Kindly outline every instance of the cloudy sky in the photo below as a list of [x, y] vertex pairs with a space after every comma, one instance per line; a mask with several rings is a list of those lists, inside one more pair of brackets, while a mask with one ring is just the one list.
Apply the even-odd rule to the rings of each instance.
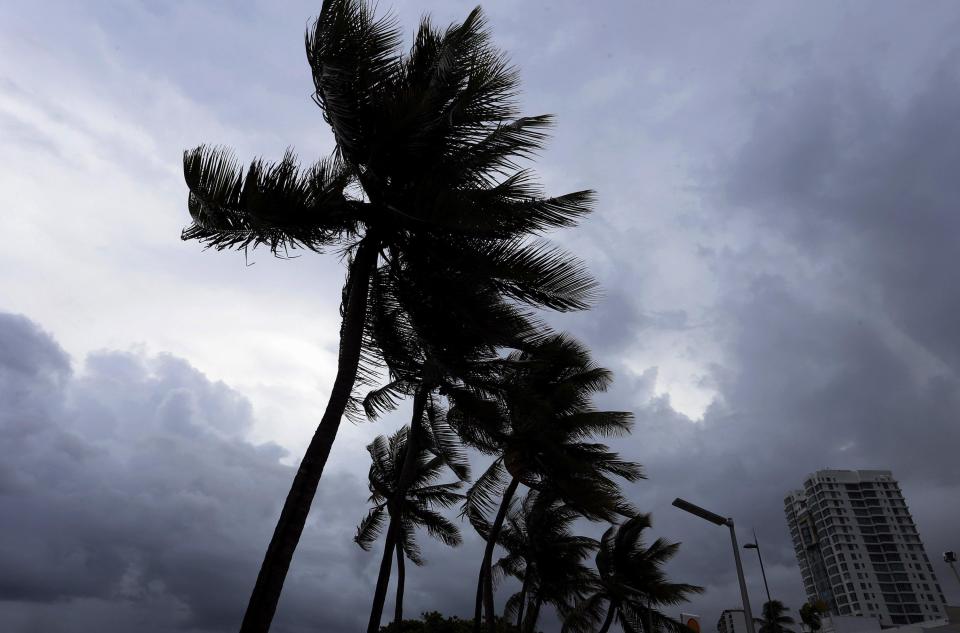
[[[727, 534], [669, 506], [680, 495], [736, 519], [744, 541], [755, 526], [763, 546], [772, 594], [796, 608], [803, 593], [781, 507], [784, 494], [819, 468], [885, 468], [898, 477], [949, 602], [960, 603], [960, 590], [939, 553], [960, 546], [960, 330], [960, 277], [955, 259], [960, 252], [960, 46], [960, 5], [950, 1], [806, 3], [507, 2], [484, 4], [496, 40], [522, 69], [525, 113], [555, 112], [559, 124], [537, 167], [550, 192], [596, 188], [600, 209], [583, 227], [554, 237], [588, 261], [606, 293], [594, 311], [552, 320], [589, 344], [618, 380], [602, 404], [636, 412], [636, 432], [617, 447], [645, 465], [650, 479], [630, 487], [629, 495], [654, 516], [656, 534], [684, 542], [670, 574], [708, 589], [689, 608], [711, 629], [720, 611], [739, 602]], [[0, 2], [0, 496], [0, 630], [16, 632], [215, 632], [236, 628], [295, 465], [323, 409], [335, 366], [342, 264], [332, 255], [285, 260], [207, 251], [178, 239], [187, 216], [180, 152], [202, 142], [231, 145], [242, 156], [277, 157], [290, 145], [307, 158], [329, 153], [333, 140], [313, 102], [301, 36], [319, 2], [168, 1]], [[274, 631], [353, 632], [365, 623], [379, 558], [352, 544], [353, 529], [365, 510], [366, 442], [397, 427], [397, 417], [375, 424], [343, 425], [284, 592]], [[468, 613], [481, 546], [470, 536], [454, 555], [430, 544], [425, 567], [408, 571], [407, 612]], [[462, 18], [473, 5], [439, 0], [394, 1], [390, 5], [410, 32], [424, 11], [443, 24]], [[744, 561], [756, 610], [763, 592], [756, 560]]]

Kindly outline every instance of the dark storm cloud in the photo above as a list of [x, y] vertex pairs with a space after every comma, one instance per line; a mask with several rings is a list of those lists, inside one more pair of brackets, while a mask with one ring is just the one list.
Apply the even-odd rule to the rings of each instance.
[[[293, 469], [277, 462], [283, 451], [274, 445], [252, 446], [241, 437], [252, 422], [251, 408], [246, 399], [220, 382], [212, 382], [180, 358], [119, 352], [92, 353], [79, 374], [72, 373], [68, 357], [52, 338], [24, 317], [0, 313], [0, 433], [3, 457], [0, 461], [0, 627], [4, 630], [83, 631], [96, 630], [225, 630], [235, 627]], [[278, 631], [347, 630], [358, 627], [366, 606], [371, 556], [359, 551], [350, 540], [354, 524], [363, 511], [364, 485], [350, 474], [332, 473], [324, 482], [313, 518], [306, 532], [279, 615]], [[338, 593], [336, 609], [317, 605], [316, 586]]]
[[960, 249], [960, 178], [956, 177], [960, 159], [960, 128], [955, 124], [960, 107], [960, 54], [952, 53], [931, 69], [919, 69], [916, 87], [895, 98], [869, 77], [861, 75], [804, 82], [801, 90], [776, 97], [758, 118], [751, 141], [744, 147], [730, 183], [730, 202], [754, 212], [767, 227], [785, 235], [798, 249], [848, 277], [851, 287], [861, 286], [864, 295], [878, 290], [882, 307], [904, 333], [955, 370], [960, 370], [960, 338], [955, 325], [960, 306], [955, 260]]

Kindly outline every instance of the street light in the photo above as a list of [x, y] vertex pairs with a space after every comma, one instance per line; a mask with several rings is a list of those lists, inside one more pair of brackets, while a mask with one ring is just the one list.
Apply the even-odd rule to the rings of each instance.
[[767, 603], [771, 603], [771, 598], [763, 564], [760, 550], [755, 530], [754, 528], [753, 532], [754, 542], [745, 544], [743, 549], [753, 549], [757, 552], [767, 597]]
[[723, 517], [682, 499], [676, 498], [673, 502], [673, 506], [692, 514], [719, 526], [727, 526], [730, 531], [743, 606], [747, 629], [747, 633], [755, 633], [753, 618], [749, 600], [738, 547], [733, 519]]

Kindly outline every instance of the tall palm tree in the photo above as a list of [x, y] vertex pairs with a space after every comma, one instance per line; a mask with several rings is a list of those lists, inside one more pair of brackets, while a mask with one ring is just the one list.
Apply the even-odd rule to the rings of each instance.
[[[400, 54], [400, 31], [394, 18], [377, 18], [363, 0], [324, 0], [319, 16], [307, 31], [305, 42], [315, 88], [314, 99], [331, 128], [336, 145], [332, 156], [304, 169], [290, 151], [278, 163], [254, 160], [244, 172], [227, 149], [205, 145], [184, 154], [184, 176], [190, 191], [188, 203], [193, 222], [182, 235], [219, 250], [267, 247], [276, 255], [294, 248], [340, 251], [347, 259], [347, 277], [342, 296], [338, 367], [326, 409], [298, 469], [265, 556], [241, 626], [243, 633], [263, 633], [269, 629], [284, 581], [342, 417], [351, 399], [362, 357], [376, 356], [377, 350], [369, 346], [368, 309], [372, 280], [384, 262], [397, 272], [422, 269], [428, 259], [441, 267], [466, 272], [465, 281], [481, 280], [498, 295], [532, 305], [564, 310], [583, 308], [592, 283], [564, 253], [526, 238], [556, 227], [572, 226], [589, 211], [593, 195], [587, 191], [546, 198], [518, 162], [542, 147], [549, 116], [517, 117], [518, 74], [491, 44], [480, 10], [473, 10], [464, 22], [439, 31], [424, 19], [408, 54]], [[423, 264], [406, 268], [402, 262]]]
[[[554, 335], [507, 356], [495, 381], [480, 388], [487, 393], [478, 396], [476, 389], [451, 390], [450, 423], [467, 443], [497, 458], [468, 491], [464, 512], [487, 541], [479, 573], [475, 612], [475, 632], [480, 630], [481, 611], [485, 611], [489, 629], [493, 624], [494, 611], [491, 569], [494, 548], [508, 508], [520, 485], [552, 495], [588, 519], [611, 521], [620, 516], [634, 513], [611, 475], [633, 482], [643, 476], [639, 466], [621, 459], [602, 444], [586, 441], [593, 437], [628, 433], [633, 418], [629, 412], [597, 411], [591, 403], [592, 394], [605, 390], [612, 380], [610, 371], [594, 365], [586, 348], [565, 335]], [[485, 517], [500, 500], [493, 523], [489, 525]]]
[[512, 509], [497, 542], [508, 552], [493, 568], [494, 573], [504, 573], [522, 581], [521, 590], [509, 598], [505, 610], [505, 618], [516, 619], [518, 630], [531, 633], [535, 628], [543, 604], [553, 605], [561, 615], [570, 611], [576, 603], [584, 597], [584, 589], [592, 584], [594, 574], [583, 562], [598, 546], [597, 540], [571, 533], [571, 524], [581, 516], [570, 507], [559, 503], [552, 495], [531, 491], [520, 505]]
[[795, 624], [795, 620], [789, 615], [787, 607], [780, 600], [771, 600], [763, 605], [761, 626], [758, 633], [792, 633], [790, 626]]
[[669, 582], [662, 568], [677, 552], [680, 545], [658, 538], [649, 546], [644, 545], [642, 532], [652, 526], [650, 514], [638, 514], [620, 525], [611, 526], [603, 535], [596, 557], [597, 579], [590, 593], [565, 620], [563, 633], [585, 633], [595, 631], [599, 625], [599, 633], [607, 633], [614, 622], [618, 622], [626, 633], [665, 631], [672, 633], [691, 633], [684, 624], [665, 615], [660, 611], [660, 607], [677, 605], [687, 601], [690, 595], [702, 592], [702, 587]]
[[[385, 521], [389, 520], [388, 531], [397, 531], [400, 536], [396, 552], [398, 577], [394, 620], [399, 624], [402, 620], [402, 610], [405, 575], [404, 558], [419, 566], [424, 562], [414, 537], [416, 528], [425, 528], [430, 535], [451, 546], [460, 545], [461, 539], [459, 529], [436, 510], [456, 505], [464, 497], [457, 492], [463, 484], [459, 481], [443, 484], [434, 483], [445, 467], [443, 458], [421, 450], [416, 457], [416, 468], [412, 484], [402, 492], [397, 488], [408, 448], [409, 428], [401, 427], [389, 439], [379, 435], [367, 448], [372, 461], [369, 471], [370, 502], [374, 505], [358, 527], [355, 540], [364, 550], [369, 550], [382, 532]], [[393, 551], [385, 547], [383, 557], [387, 560], [392, 559]], [[385, 572], [389, 576], [389, 565]]]

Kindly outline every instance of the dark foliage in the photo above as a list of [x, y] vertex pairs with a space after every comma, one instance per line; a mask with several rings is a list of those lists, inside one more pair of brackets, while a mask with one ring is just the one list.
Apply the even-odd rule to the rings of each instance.
[[[420, 620], [404, 620], [399, 628], [394, 622], [380, 628], [380, 633], [469, 633], [472, 629], [472, 621], [461, 619], [455, 616], [446, 617], [437, 612], [423, 613]], [[498, 617], [496, 621], [496, 633], [518, 633], [519, 629], [515, 626]]]

